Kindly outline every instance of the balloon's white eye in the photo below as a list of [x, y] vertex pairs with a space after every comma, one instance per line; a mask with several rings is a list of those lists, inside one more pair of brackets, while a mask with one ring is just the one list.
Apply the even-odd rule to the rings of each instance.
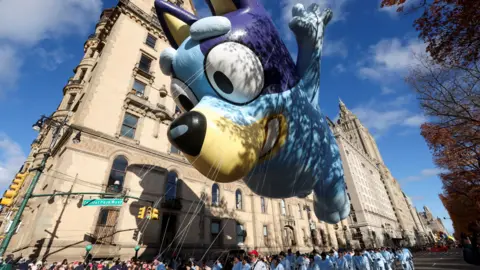
[[226, 42], [218, 45], [209, 51], [205, 63], [205, 72], [210, 83], [218, 94], [232, 103], [241, 104], [249, 102], [256, 98], [262, 91], [264, 84], [264, 71], [261, 62], [254, 52], [244, 45], [234, 42]]
[[197, 99], [193, 93], [187, 85], [181, 81], [175, 78], [172, 78], [171, 83], [171, 90], [173, 98], [177, 105], [183, 112], [187, 112], [191, 110], [197, 103], [198, 105], [198, 101]]

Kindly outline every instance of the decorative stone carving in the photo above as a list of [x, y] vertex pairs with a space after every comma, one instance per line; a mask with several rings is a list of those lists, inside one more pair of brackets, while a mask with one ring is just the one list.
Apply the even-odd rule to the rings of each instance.
[[149, 28], [155, 28], [156, 31], [154, 31], [160, 38], [166, 42], [168, 41], [159, 22], [155, 12], [151, 15], [147, 13], [137, 6], [128, 0], [120, 0], [119, 2], [122, 6], [120, 7], [120, 11], [128, 16], [133, 20], [140, 24], [144, 27], [148, 29]]
[[235, 189], [235, 185], [232, 183], [227, 183], [223, 185], [225, 190], [229, 191], [233, 191]]
[[124, 107], [125, 109], [147, 117], [156, 120], [164, 121], [165, 120], [170, 120], [171, 118], [169, 115], [169, 113], [163, 105], [157, 104], [156, 106], [147, 100], [134, 94], [128, 93], [126, 98], [124, 102]]

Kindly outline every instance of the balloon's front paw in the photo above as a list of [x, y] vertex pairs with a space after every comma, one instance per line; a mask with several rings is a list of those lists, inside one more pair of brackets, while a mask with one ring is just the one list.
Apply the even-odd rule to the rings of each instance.
[[289, 24], [290, 29], [299, 37], [322, 38], [323, 34], [323, 30], [325, 26], [329, 23], [332, 18], [333, 14], [331, 10], [327, 9], [321, 10], [319, 6], [315, 4], [310, 5], [306, 10], [302, 4], [296, 4], [292, 10], [292, 15], [293, 17]]

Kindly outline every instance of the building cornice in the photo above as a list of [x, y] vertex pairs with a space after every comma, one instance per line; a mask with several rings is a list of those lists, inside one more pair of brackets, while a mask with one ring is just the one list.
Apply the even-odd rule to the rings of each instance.
[[134, 4], [129, 0], [119, 0], [118, 6], [121, 13], [127, 15], [138, 23], [147, 28], [151, 28], [155, 30], [160, 38], [166, 42], [168, 41], [155, 13], [151, 15], [146, 12], [139, 7]]

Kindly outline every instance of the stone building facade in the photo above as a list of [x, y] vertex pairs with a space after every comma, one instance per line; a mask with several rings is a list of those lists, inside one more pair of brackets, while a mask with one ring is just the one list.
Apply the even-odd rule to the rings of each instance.
[[351, 203], [351, 213], [348, 219], [352, 233], [353, 239], [357, 240], [361, 246], [405, 245], [410, 246], [421, 244], [421, 238], [415, 235], [415, 230], [424, 230], [416, 226], [405, 197], [399, 184], [393, 177], [384, 163], [379, 150], [373, 137], [352, 111], [351, 112], [340, 99], [339, 106], [339, 117], [336, 122], [328, 121], [335, 135], [340, 151], [345, 173], [345, 178]]
[[[170, 78], [163, 75], [158, 65], [159, 54], [168, 44], [153, 9], [153, 0], [120, 0], [117, 6], [104, 10], [93, 34], [89, 36], [84, 45], [84, 56], [63, 89], [63, 99], [50, 118], [68, 123], [71, 127], [60, 131], [61, 136], [56, 142], [52, 142], [53, 127], [48, 121], [43, 125], [22, 171], [28, 174], [21, 190], [11, 206], [3, 211], [4, 229], [12, 218], [35, 172], [28, 173], [29, 169], [38, 167], [46, 152], [52, 148], [51, 155], [33, 194], [48, 194], [61, 192], [84, 193], [112, 193], [106, 198], [125, 197], [123, 205], [111, 207], [85, 206], [83, 202], [100, 197], [94, 194], [31, 198], [7, 252], [56, 261], [63, 259], [80, 260], [86, 255], [85, 247], [91, 243], [93, 247], [89, 254], [95, 258], [130, 258], [135, 254], [134, 247], [140, 245], [139, 255], [148, 258], [158, 255], [186, 254], [199, 258], [227, 249], [255, 249], [265, 253], [276, 252], [290, 248], [304, 252], [311, 250], [314, 245], [324, 249], [346, 245], [351, 239], [349, 224], [345, 221], [332, 225], [319, 222], [313, 213], [312, 196], [303, 199], [289, 198], [282, 200], [259, 197], [253, 194], [241, 181], [228, 184], [214, 183], [197, 172], [175, 148], [171, 146], [166, 137], [167, 128], [178, 112], [169, 91]], [[141, 219], [137, 217], [140, 208], [149, 205], [159, 208], [159, 220]], [[175, 3], [191, 10], [193, 6], [189, 0], [176, 0]], [[393, 219], [394, 213], [384, 214]], [[377, 173], [376, 181], [380, 183], [380, 177]]]
[[420, 220], [423, 225], [429, 229], [431, 237], [436, 240], [439, 240], [439, 235], [440, 233], [444, 234], [448, 234], [448, 232], [443, 224], [442, 220], [438, 217], [435, 218], [428, 207], [424, 205], [423, 209], [424, 211], [418, 213], [419, 215]]

